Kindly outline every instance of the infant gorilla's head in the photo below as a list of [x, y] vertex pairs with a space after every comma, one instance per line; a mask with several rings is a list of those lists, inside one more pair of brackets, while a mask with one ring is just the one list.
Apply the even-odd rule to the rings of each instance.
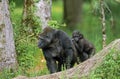
[[82, 39], [83, 38], [83, 34], [82, 34], [77, 30], [76, 30], [72, 33], [72, 37], [76, 42], [80, 40], [78, 39]]

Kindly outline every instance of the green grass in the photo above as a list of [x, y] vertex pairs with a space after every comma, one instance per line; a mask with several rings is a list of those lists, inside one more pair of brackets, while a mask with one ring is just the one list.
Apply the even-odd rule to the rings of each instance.
[[99, 66], [96, 70], [92, 71], [92, 72], [89, 77], [91, 79], [120, 79], [120, 51], [112, 50], [111, 50], [110, 54], [105, 57], [104, 62], [100, 65], [102, 66]]
[[58, 1], [52, 3], [52, 20], [56, 20], [61, 23], [63, 19], [63, 5], [62, 1], [58, 0]]
[[[11, 13], [11, 17], [13, 25], [14, 30], [15, 46], [16, 46], [17, 58], [19, 65], [18, 71], [14, 73], [15, 75], [9, 76], [9, 78], [11, 78], [17, 75], [21, 75], [32, 76], [47, 74], [48, 74], [48, 71], [46, 67], [46, 63], [42, 52], [37, 46], [37, 41], [38, 41], [36, 37], [37, 36], [35, 36], [31, 34], [26, 34], [25, 30], [26, 28], [25, 26], [21, 26], [21, 22], [22, 16], [23, 7], [18, 5], [18, 6], [15, 7]], [[12, 72], [6, 71], [4, 72], [2, 72], [8, 74], [8, 75]], [[18, 74], [16, 74], [19, 70], [20, 70], [22, 71]], [[0, 76], [4, 76], [3, 74]], [[39, 30], [39, 27], [38, 28]]]

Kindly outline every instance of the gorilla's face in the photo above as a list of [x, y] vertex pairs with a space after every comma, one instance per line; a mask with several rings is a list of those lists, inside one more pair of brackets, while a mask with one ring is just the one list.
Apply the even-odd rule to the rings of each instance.
[[55, 35], [54, 34], [54, 29], [49, 28], [45, 28], [43, 32], [40, 34], [38, 44], [39, 49], [40, 48], [44, 48], [48, 46], [52, 41], [53, 40]]
[[38, 47], [41, 48], [47, 47], [47, 46], [50, 42], [51, 41], [48, 36], [40, 36], [39, 39], [38, 43]]
[[72, 35], [72, 36], [76, 42], [77, 42], [84, 37], [83, 36], [79, 31], [74, 31]]

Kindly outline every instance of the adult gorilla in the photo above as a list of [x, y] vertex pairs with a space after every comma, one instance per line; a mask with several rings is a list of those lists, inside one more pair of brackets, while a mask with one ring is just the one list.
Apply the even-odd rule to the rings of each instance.
[[[56, 71], [61, 71], [61, 67], [64, 63], [66, 65], [64, 66], [68, 69], [74, 66], [75, 62], [77, 61], [77, 57], [75, 48], [72, 46], [74, 46], [71, 39], [70, 39], [66, 33], [60, 30], [58, 30], [48, 27], [46, 27], [40, 35], [39, 38], [38, 46], [40, 49], [41, 47], [46, 60], [48, 69], [50, 72], [51, 73], [58, 72]], [[56, 62], [57, 60], [58, 62], [58, 63]]]

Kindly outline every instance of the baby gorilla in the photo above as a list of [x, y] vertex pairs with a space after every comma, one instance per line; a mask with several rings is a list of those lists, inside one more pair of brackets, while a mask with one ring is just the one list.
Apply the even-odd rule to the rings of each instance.
[[40, 35], [39, 38], [38, 46], [40, 49], [41, 47], [46, 60], [48, 69], [50, 72], [51, 73], [58, 72], [56, 71], [61, 71], [61, 70], [62, 65], [66, 65], [64, 66], [68, 69], [74, 66], [75, 62], [77, 61], [77, 57], [75, 49], [73, 46], [74, 46], [71, 39], [70, 39], [66, 33], [60, 30], [53, 29], [49, 27], [46, 27]]
[[72, 35], [72, 40], [75, 47], [77, 51], [80, 61], [82, 62], [89, 58], [95, 54], [95, 49], [92, 43], [89, 42], [89, 41], [84, 38], [83, 34], [82, 34], [78, 31], [74, 31]]

